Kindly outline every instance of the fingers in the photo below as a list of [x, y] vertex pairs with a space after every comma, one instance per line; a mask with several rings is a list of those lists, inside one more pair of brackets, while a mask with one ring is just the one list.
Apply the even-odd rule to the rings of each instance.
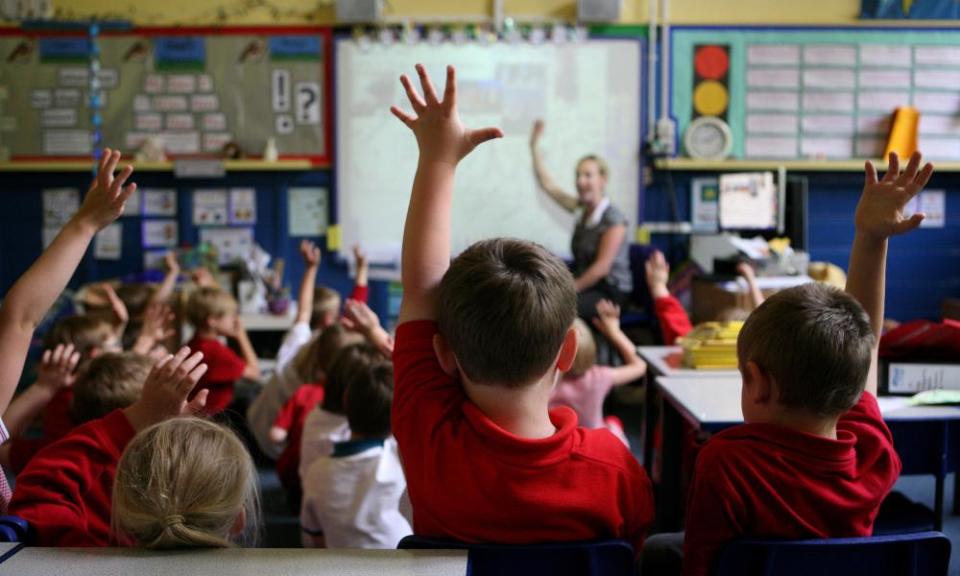
[[886, 182], [895, 180], [899, 175], [900, 168], [899, 165], [899, 157], [896, 152], [890, 152], [888, 159], [888, 168], [882, 179], [882, 181]]
[[390, 110], [393, 115], [410, 128], [413, 129], [413, 124], [416, 120], [416, 117], [410, 115], [401, 109], [395, 106], [391, 106]]
[[[417, 64], [415, 68], [418, 74], [426, 102], [429, 105], [439, 105], [439, 100], [436, 91], [428, 74], [422, 64]], [[448, 79], [450, 72], [448, 66]]]
[[911, 156], [906, 168], [903, 172], [898, 175], [896, 182], [900, 185], [905, 185], [913, 181], [917, 174], [922, 158], [921, 154], [915, 151]]
[[934, 166], [930, 163], [926, 163], [922, 169], [917, 175], [914, 180], [914, 185], [921, 189], [926, 186], [930, 179], [934, 171]]
[[416, 89], [412, 84], [409, 78], [404, 74], [399, 78], [405, 90], [408, 98], [415, 112], [419, 114], [426, 108], [426, 104], [420, 96]]
[[81, 357], [80, 351], [73, 351], [69, 356], [67, 363], [67, 368], [70, 373], [74, 372], [79, 364]]
[[[112, 196], [116, 196], [120, 194], [124, 184], [128, 178], [132, 175], [134, 169], [132, 165], [126, 165], [121, 172], [113, 181], [111, 185], [110, 192]], [[119, 162], [119, 153], [117, 153], [117, 158]]]
[[453, 66], [448, 65], [446, 71], [446, 79], [443, 103], [445, 110], [450, 111], [456, 109], [456, 96], [457, 92], [456, 87], [456, 74]]
[[209, 393], [209, 389], [202, 389], [197, 394], [190, 402], [186, 404], [185, 409], [180, 412], [186, 416], [187, 414], [194, 415], [202, 412], [206, 404]]
[[474, 147], [487, 141], [494, 139], [503, 137], [503, 133], [501, 129], [494, 127], [489, 127], [481, 129], [470, 130], [467, 135], [468, 142]]
[[[52, 357], [56, 350], [52, 350], [48, 349], [43, 352], [41, 363], [43, 365], [50, 365]], [[58, 349], [61, 347], [59, 346], [56, 348]]]
[[878, 177], [876, 169], [872, 161], [867, 160], [865, 164], [865, 175], [866, 185], [870, 185], [878, 183]]

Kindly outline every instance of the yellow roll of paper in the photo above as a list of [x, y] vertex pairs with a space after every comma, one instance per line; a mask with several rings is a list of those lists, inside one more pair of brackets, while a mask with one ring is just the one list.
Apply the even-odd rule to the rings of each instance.
[[920, 111], [913, 107], [899, 107], [895, 110], [890, 132], [884, 154], [885, 159], [892, 152], [896, 152], [900, 158], [908, 158], [918, 149], [917, 138], [920, 115]]

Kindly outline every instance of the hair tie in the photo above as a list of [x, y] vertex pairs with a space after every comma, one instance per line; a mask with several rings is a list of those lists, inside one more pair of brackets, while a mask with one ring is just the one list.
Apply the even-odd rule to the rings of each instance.
[[176, 525], [184, 523], [185, 519], [182, 515], [176, 514], [165, 516], [163, 521], [166, 528], [171, 528]]

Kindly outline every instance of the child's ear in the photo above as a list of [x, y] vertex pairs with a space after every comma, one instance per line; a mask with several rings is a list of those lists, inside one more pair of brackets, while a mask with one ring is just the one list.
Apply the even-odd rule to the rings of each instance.
[[448, 375], [454, 377], [458, 377], [459, 371], [456, 357], [445, 338], [441, 334], [437, 333], [433, 339], [433, 345], [435, 353], [443, 371]]
[[242, 534], [245, 528], [246, 524], [246, 509], [241, 508], [239, 513], [236, 518], [230, 530], [230, 536], [238, 536]]
[[560, 372], [566, 372], [570, 370], [576, 357], [579, 344], [577, 332], [572, 326], [566, 333], [558, 357], [556, 366]]
[[88, 350], [87, 357], [90, 359], [94, 359], [100, 356], [104, 353], [104, 348], [97, 346], [95, 346]]
[[773, 390], [774, 385], [772, 377], [753, 360], [747, 362], [743, 370], [741, 371], [742, 375], [744, 391], [744, 398], [754, 404], [767, 405], [771, 403], [774, 397]]

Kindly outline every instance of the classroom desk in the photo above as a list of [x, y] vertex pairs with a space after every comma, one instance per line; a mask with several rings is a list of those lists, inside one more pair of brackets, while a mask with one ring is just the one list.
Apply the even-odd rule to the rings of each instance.
[[1, 564], [10, 558], [19, 551], [23, 547], [23, 543], [11, 542], [0, 542], [0, 564]]
[[[664, 411], [664, 426], [663, 467], [657, 505], [658, 513], [666, 525], [661, 529], [674, 530], [679, 528], [682, 496], [678, 489], [681, 483], [680, 445], [682, 441], [680, 419], [686, 420], [695, 430], [713, 433], [743, 422], [740, 401], [742, 381], [739, 377], [726, 376], [711, 379], [684, 377], [657, 377], [656, 384], [670, 409]], [[960, 407], [947, 406], [933, 407], [905, 406], [905, 398], [886, 397], [878, 400], [885, 421], [891, 429], [903, 466], [903, 474], [931, 474], [936, 478], [935, 499], [935, 529], [942, 530], [944, 484], [946, 475], [956, 468], [960, 455]]]
[[267, 574], [279, 576], [308, 575], [313, 576], [328, 575], [347, 576], [377, 574], [393, 575], [464, 576], [467, 572], [467, 551], [401, 550], [316, 550], [294, 549], [229, 549], [170, 551], [153, 551], [119, 548], [44, 548], [24, 547], [0, 565], [0, 575], [33, 576], [47, 576], [54, 574], [69, 576], [117, 576], [135, 574], [149, 574], [153, 576], [178, 576], [198, 574], [228, 574], [232, 576], [263, 576]]
[[648, 363], [648, 370], [645, 384], [644, 427], [645, 427], [643, 461], [647, 473], [653, 480], [654, 468], [654, 441], [655, 433], [658, 422], [658, 414], [662, 413], [660, 398], [654, 385], [655, 378], [662, 376], [677, 376], [695, 378], [740, 377], [738, 370], [699, 370], [682, 367], [682, 348], [678, 346], [641, 346], [637, 348], [639, 355]]

